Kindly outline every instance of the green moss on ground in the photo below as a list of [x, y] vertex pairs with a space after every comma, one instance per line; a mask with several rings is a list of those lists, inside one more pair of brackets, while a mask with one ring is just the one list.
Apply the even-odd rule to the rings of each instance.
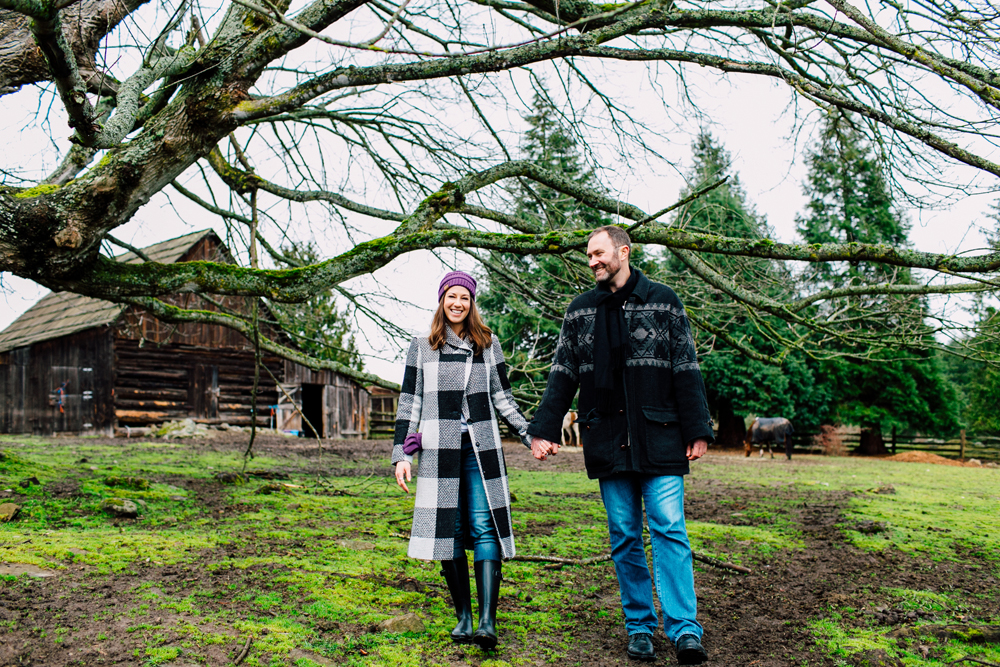
[[[779, 464], [769, 465], [768, 459], [751, 459], [750, 475], [746, 465], [722, 461], [711, 466], [711, 476], [721, 481], [768, 487], [789, 485], [833, 491], [845, 491], [851, 494], [842, 527], [851, 543], [866, 550], [896, 549], [938, 560], [962, 560], [970, 553], [1000, 562], [1000, 516], [996, 510], [1000, 497], [1000, 469], [956, 467], [853, 457], [796, 457], [814, 463], [806, 468]], [[855, 530], [865, 522], [883, 522], [887, 529], [883, 532], [871, 533]]]
[[[224, 646], [230, 658], [248, 636], [254, 639], [244, 665], [286, 664], [391, 665], [448, 665], [455, 659], [481, 667], [580, 663], [577, 635], [581, 626], [621, 627], [621, 612], [612, 599], [617, 584], [611, 563], [551, 570], [538, 563], [509, 562], [500, 594], [507, 602], [502, 620], [510, 650], [491, 657], [471, 646], [458, 659], [448, 635], [454, 621], [436, 564], [408, 559], [405, 546], [414, 497], [397, 492], [390, 478], [364, 474], [365, 463], [329, 454], [322, 467], [350, 472], [352, 476], [334, 476], [302, 458], [258, 456], [252, 467], [287, 472], [292, 493], [258, 494], [270, 481], [251, 477], [244, 485], [222, 485], [212, 477], [218, 471], [238, 471], [241, 461], [232, 451], [219, 451], [182, 442], [64, 443], [43, 438], [0, 436], [0, 485], [23, 510], [17, 521], [0, 525], [0, 562], [28, 563], [96, 582], [166, 567], [185, 573], [169, 587], [136, 578], [127, 603], [103, 612], [109, 629], [124, 618], [141, 644], [136, 664], [165, 664], [179, 659], [200, 662]], [[696, 551], [753, 567], [793, 556], [805, 545], [791, 511], [807, 491], [850, 491], [841, 529], [851, 543], [865, 550], [893, 549], [934, 560], [1000, 559], [999, 471], [860, 460], [811, 458], [812, 465], [794, 467], [725, 461], [723, 456], [699, 466], [696, 477], [738, 488], [792, 489], [747, 508], [717, 500], [731, 522], [689, 521], [689, 532]], [[518, 553], [587, 558], [608, 552], [606, 523], [597, 483], [579, 473], [511, 470]], [[856, 627], [846, 610], [831, 607], [827, 616], [812, 620], [811, 631], [829, 655], [844, 662], [860, 650], [883, 650], [909, 664], [941, 665], [967, 654], [998, 663], [1000, 655], [994, 647], [928, 638], [940, 657], [917, 663], [918, 645], [888, 640], [885, 627]], [[931, 612], [946, 620], [959, 617], [975, 601], [966, 595], [889, 587], [879, 593], [901, 609]], [[421, 615], [428, 631], [418, 634], [372, 633], [374, 624], [411, 610]], [[115, 520], [97, 509], [102, 500], [111, 496], [141, 501], [137, 520]], [[863, 522], [884, 522], [886, 531], [872, 534], [855, 530]], [[136, 483], [107, 485], [107, 479], [148, 479], [148, 488]], [[19, 482], [33, 475], [41, 484], [21, 488]], [[116, 641], [111, 629], [91, 642]], [[0, 586], [31, 586], [21, 579], [0, 582]], [[896, 493], [875, 493], [891, 485]]]

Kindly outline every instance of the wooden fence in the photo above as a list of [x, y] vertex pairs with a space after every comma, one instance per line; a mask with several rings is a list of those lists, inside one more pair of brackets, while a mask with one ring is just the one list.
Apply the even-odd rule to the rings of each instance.
[[[968, 459], [975, 458], [981, 460], [1000, 461], [1000, 437], [970, 434], [961, 431], [956, 438], [948, 439], [935, 438], [917, 434], [901, 434], [894, 431], [883, 435], [886, 448], [891, 454], [907, 451], [922, 451], [956, 459]], [[814, 432], [796, 433], [792, 436], [794, 451], [805, 453], [824, 453], [816, 438], [821, 434]], [[860, 443], [860, 433], [852, 432], [836, 432], [834, 434], [849, 452]]]

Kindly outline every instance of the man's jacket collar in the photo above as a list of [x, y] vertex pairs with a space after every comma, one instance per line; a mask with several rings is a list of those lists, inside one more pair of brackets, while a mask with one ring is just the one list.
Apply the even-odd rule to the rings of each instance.
[[635, 296], [640, 302], [645, 303], [647, 299], [651, 281], [639, 269], [630, 267], [630, 270], [638, 273], [638, 280], [631, 296]]
[[[643, 272], [636, 268], [630, 266], [630, 271], [638, 274], [637, 282], [630, 298], [633, 296], [643, 303], [647, 301], [651, 281], [647, 278]], [[593, 291], [596, 293], [602, 289], [600, 286], [595, 286]]]

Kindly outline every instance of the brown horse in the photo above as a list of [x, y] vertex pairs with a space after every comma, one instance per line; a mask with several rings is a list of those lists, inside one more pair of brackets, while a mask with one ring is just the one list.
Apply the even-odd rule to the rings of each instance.
[[792, 444], [791, 435], [794, 431], [792, 424], [787, 418], [755, 418], [747, 430], [744, 441], [745, 449], [745, 455], [749, 457], [755, 444], [761, 444], [760, 457], [763, 457], [765, 442], [771, 458], [775, 458], [770, 443], [783, 443], [787, 459], [791, 460]]

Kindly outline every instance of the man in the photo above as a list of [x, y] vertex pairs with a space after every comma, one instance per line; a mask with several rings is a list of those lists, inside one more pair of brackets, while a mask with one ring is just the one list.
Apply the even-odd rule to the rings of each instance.
[[643, 542], [643, 504], [647, 514], [652, 546], [655, 585], [664, 617], [664, 630], [675, 645], [679, 664], [699, 664], [708, 659], [701, 642], [702, 627], [697, 621], [691, 550], [685, 527], [683, 507], [683, 476], [689, 472], [689, 462], [704, 456], [713, 434], [704, 385], [683, 304], [669, 287], [653, 282], [628, 264], [632, 244], [627, 232], [613, 225], [596, 229], [589, 237], [587, 255], [598, 286], [574, 299], [566, 313], [544, 397], [529, 428], [534, 456], [540, 460], [557, 453], [561, 422], [579, 387], [579, 422], [588, 477], [598, 479], [607, 515], [612, 551], [629, 638], [627, 653], [630, 658], [649, 661], [656, 659], [651, 638], [658, 624]]

